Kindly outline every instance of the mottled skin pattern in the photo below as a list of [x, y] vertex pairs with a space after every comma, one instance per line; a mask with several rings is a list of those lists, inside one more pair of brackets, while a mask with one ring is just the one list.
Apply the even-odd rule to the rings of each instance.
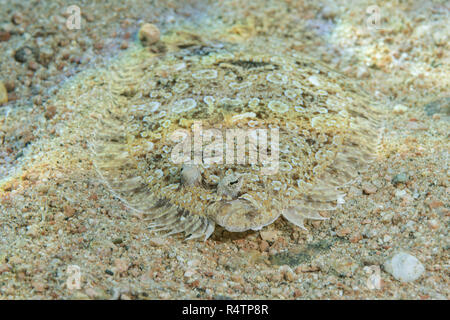
[[[276, 220], [280, 215], [301, 228], [305, 219], [324, 219], [319, 212], [335, 209], [345, 196], [337, 189], [352, 181], [376, 153], [378, 116], [371, 100], [354, 82], [316, 61], [298, 54], [276, 56], [246, 51], [226, 44], [192, 44], [168, 49], [165, 53], [151, 54], [145, 49], [137, 49], [124, 63], [111, 67], [108, 79], [108, 98], [112, 99], [114, 107], [98, 130], [92, 143], [96, 168], [112, 192], [132, 209], [148, 214], [150, 227], [170, 234], [182, 232], [190, 238], [208, 238], [217, 223], [230, 231], [258, 230]], [[261, 174], [261, 163], [256, 165], [231, 163], [217, 164], [174, 164], [170, 156], [177, 142], [171, 138], [173, 133], [181, 129], [191, 132], [195, 121], [200, 121], [203, 130], [215, 129], [226, 137], [226, 129], [279, 129], [279, 168], [275, 174]]]

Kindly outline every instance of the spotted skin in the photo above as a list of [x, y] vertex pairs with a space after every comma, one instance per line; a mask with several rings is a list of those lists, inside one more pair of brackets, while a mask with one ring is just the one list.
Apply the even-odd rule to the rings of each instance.
[[[355, 82], [315, 60], [298, 54], [276, 56], [237, 48], [233, 46], [200, 44], [186, 47], [179, 46], [160, 54], [152, 54], [143, 48], [138, 48], [108, 70], [107, 83], [103, 92], [112, 99], [111, 110], [97, 130], [91, 144], [96, 169], [109, 189], [131, 209], [146, 214], [151, 229], [169, 234], [184, 233], [187, 238], [208, 238], [217, 224], [232, 232], [258, 230], [274, 221], [281, 215], [302, 229], [306, 219], [324, 220], [321, 212], [333, 210], [343, 201], [344, 195], [339, 188], [353, 181], [359, 172], [364, 170], [377, 153], [379, 114], [372, 98], [362, 91]], [[269, 147], [280, 155], [276, 172], [262, 174], [261, 169], [268, 163], [206, 163], [205, 149], [212, 141], [200, 141], [200, 149], [186, 156], [186, 160], [197, 157], [201, 161], [196, 163], [174, 163], [172, 156], [181, 139], [174, 139], [174, 133], [193, 133], [196, 125], [200, 125], [203, 131], [211, 129], [224, 139], [230, 130], [241, 129], [248, 133], [260, 129], [266, 132], [278, 131], [278, 144]], [[248, 157], [254, 142], [248, 136], [245, 142]]]

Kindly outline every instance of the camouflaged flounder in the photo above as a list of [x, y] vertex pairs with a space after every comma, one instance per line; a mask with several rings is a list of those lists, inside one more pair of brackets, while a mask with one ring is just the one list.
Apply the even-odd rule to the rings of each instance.
[[[335, 209], [345, 195], [337, 189], [352, 181], [375, 155], [378, 137], [377, 130], [378, 114], [370, 97], [360, 90], [354, 82], [316, 61], [298, 54], [290, 55], [270, 55], [225, 44], [191, 44], [173, 48], [158, 54], [152, 54], [143, 48], [130, 52], [127, 58], [111, 67], [97, 99], [109, 107], [99, 124], [92, 143], [96, 168], [110, 190], [130, 208], [147, 215], [151, 229], [171, 234], [183, 232], [188, 239], [209, 237], [217, 224], [232, 232], [258, 230], [275, 221], [280, 215], [303, 229], [305, 219], [324, 219], [320, 212]], [[261, 174], [261, 167], [253, 164], [177, 164], [170, 159], [176, 142], [170, 136], [178, 130], [191, 130], [196, 121], [200, 121], [203, 130], [214, 128], [225, 135], [227, 128], [279, 129], [279, 170], [274, 174]]]

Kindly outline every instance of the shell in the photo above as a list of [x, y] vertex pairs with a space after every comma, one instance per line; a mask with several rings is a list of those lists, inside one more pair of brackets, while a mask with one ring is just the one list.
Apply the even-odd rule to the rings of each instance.
[[[372, 98], [360, 89], [356, 83], [317, 61], [299, 54], [278, 56], [225, 44], [202, 44], [171, 48], [162, 54], [153, 54], [144, 48], [138, 48], [109, 68], [102, 91], [96, 101], [109, 101], [109, 109], [99, 124], [91, 143], [94, 163], [99, 174], [112, 193], [131, 209], [145, 214], [151, 229], [165, 234], [184, 233], [187, 238], [208, 238], [217, 224], [232, 232], [260, 229], [272, 223], [281, 215], [290, 222], [303, 229], [305, 219], [324, 220], [321, 211], [335, 210], [345, 197], [339, 188], [353, 181], [376, 155], [378, 140], [379, 112]], [[236, 159], [227, 152], [234, 149], [233, 133], [237, 135], [237, 148], [244, 146]], [[249, 159], [256, 153], [258, 159]], [[266, 141], [267, 148], [259, 143]], [[244, 154], [244, 161], [237, 159]]]

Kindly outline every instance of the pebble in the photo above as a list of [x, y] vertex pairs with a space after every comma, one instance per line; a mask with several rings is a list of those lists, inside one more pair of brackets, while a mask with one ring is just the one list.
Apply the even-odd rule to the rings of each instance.
[[76, 209], [68, 205], [64, 206], [64, 212], [65, 216], [70, 218], [71, 217], [75, 215], [76, 211]]
[[85, 293], [89, 298], [94, 299], [98, 298], [102, 299], [106, 299], [106, 297], [104, 293], [103, 293], [101, 289], [91, 288], [87, 288], [85, 291]]
[[401, 282], [409, 282], [417, 280], [424, 272], [425, 268], [417, 258], [407, 253], [403, 252], [399, 252], [385, 262], [384, 265], [385, 270], [390, 274], [397, 280]]
[[401, 199], [402, 199], [407, 195], [407, 191], [405, 190], [397, 190], [395, 193], [395, 197]]
[[444, 30], [437, 30], [434, 32], [432, 32], [432, 37], [436, 45], [441, 46], [448, 44], [448, 33]]
[[197, 267], [201, 265], [201, 261], [197, 259], [195, 259], [188, 261], [187, 264], [188, 267]]
[[151, 45], [159, 41], [160, 37], [160, 32], [158, 28], [156, 26], [152, 24], [147, 23], [143, 25], [142, 25], [139, 31], [138, 36], [139, 40], [144, 43], [148, 45]]
[[400, 104], [397, 104], [394, 108], [393, 110], [394, 114], [401, 114], [405, 113], [408, 109], [408, 107], [404, 105]]
[[123, 259], [117, 259], [114, 261], [115, 267], [117, 272], [122, 273], [126, 272], [128, 270], [129, 266], [129, 262], [127, 260]]
[[1, 80], [0, 82], [0, 105], [4, 104], [8, 102], [8, 96], [6, 88], [3, 82]]
[[28, 67], [29, 69], [33, 71], [36, 71], [39, 67], [39, 66], [35, 61], [31, 60], [30, 62], [29, 60]]
[[428, 226], [433, 230], [437, 230], [439, 227], [439, 223], [436, 219], [432, 219], [428, 221]]
[[[292, 283], [287, 286], [287, 287], [291, 289], [290, 294], [294, 293], [293, 294], [294, 297], [303, 297], [307, 299], [313, 297], [333, 298], [337, 297], [334, 294], [335, 290], [336, 290], [333, 284], [329, 285], [325, 282], [325, 283], [321, 281], [322, 276], [327, 274], [321, 273], [316, 273], [317, 277], [315, 279], [318, 281], [310, 280], [314, 278], [310, 276], [313, 274], [301, 274], [302, 283], [298, 282], [296, 284]], [[147, 267], [146, 263], [151, 263], [150, 267], [155, 264], [159, 264], [158, 260], [160, 260], [158, 255], [161, 253], [165, 253], [166, 251], [165, 249], [155, 248], [155, 247], [159, 247], [169, 245], [172, 247], [172, 244], [177, 245], [178, 241], [172, 242], [164, 239], [160, 239], [156, 238], [157, 239], [152, 239], [150, 244], [154, 247], [149, 247], [145, 242], [145, 246], [141, 248], [140, 244], [131, 244], [129, 253], [123, 252], [123, 255], [120, 253], [121, 252], [126, 249], [128, 252], [128, 247], [123, 245], [124, 246], [119, 246], [117, 250], [121, 250], [119, 252], [122, 257], [126, 257], [129, 254], [136, 254], [140, 257], [145, 255], [144, 260], [140, 261], [138, 265], [144, 265]], [[248, 278], [249, 284], [245, 288], [245, 293], [251, 295], [249, 294], [253, 294], [257, 297], [263, 295], [267, 298], [267, 293], [269, 293], [270, 286], [266, 283], [262, 282], [264, 280], [259, 281], [256, 283], [249, 281], [252, 280], [253, 282], [253, 276], [255, 273], [258, 277], [259, 275], [260, 268], [265, 268], [263, 269], [269, 268], [273, 270], [274, 266], [267, 266], [267, 268], [265, 264], [261, 264], [254, 268], [250, 268], [246, 267], [238, 271], [240, 273], [249, 274], [249, 278], [245, 277], [246, 281]], [[398, 294], [403, 295], [405, 294], [406, 298], [411, 297], [417, 296], [416, 288], [407, 288], [406, 293], [404, 288], [399, 281], [397, 283], [400, 288], [398, 292], [396, 286], [390, 287], [389, 290], [383, 291], [378, 290], [370, 291], [364, 290], [364, 282], [361, 286], [362, 289], [359, 296], [355, 295], [349, 297], [358, 298], [366, 298], [372, 294], [372, 298], [375, 294], [378, 297], [383, 297], [385, 291], [389, 295], [394, 296], [398, 296]], [[23, 41], [27, 41], [27, 36], [29, 36], [28, 31], [24, 36], [25, 39], [22, 39], [17, 32], [18, 28], [15, 25], [13, 30], [5, 30], [4, 32], [0, 31], [0, 46], [2, 43], [1, 41], [10, 41], [8, 42], [4, 42], [4, 44], [13, 49], [11, 60], [13, 66], [18, 63], [14, 63], [14, 48], [15, 50], [18, 43], [20, 48], [20, 42]], [[223, 276], [221, 272], [214, 273], [210, 273], [215, 276], [208, 276], [212, 279], [207, 279], [211, 282], [207, 285], [211, 288], [205, 288], [206, 297], [212, 297], [214, 296], [220, 298], [224, 298], [228, 299], [228, 296], [224, 296], [229, 294], [232, 298], [239, 297], [235, 291], [234, 294], [231, 290], [227, 291], [227, 288], [223, 289], [222, 292], [215, 292], [220, 290], [215, 289], [217, 288], [215, 284], [216, 279], [217, 275]], [[358, 262], [363, 261], [364, 257], [362, 257], [362, 253], [372, 254], [370, 245], [373, 242], [365, 240], [363, 242], [361, 233], [356, 230], [352, 229], [352, 233], [348, 234], [349, 240], [352, 242], [356, 242], [361, 241], [361, 244], [362, 245], [354, 246], [356, 248], [360, 248], [361, 251], [358, 251], [358, 258]], [[4, 293], [8, 293], [16, 295], [16, 297], [19, 297], [19, 293], [25, 288], [29, 291], [30, 284], [28, 280], [22, 282], [22, 283], [18, 281], [12, 281], [12, 283], [6, 283], [3, 287], [0, 284], [0, 292]], [[61, 48], [57, 48], [58, 37], [55, 40], [56, 47], [52, 45], [54, 43], [46, 42], [51, 44], [50, 49], [46, 51], [42, 49], [41, 44], [39, 44], [40, 50], [39, 60], [34, 60], [41, 64], [45, 64], [52, 61], [54, 55], [58, 56], [59, 49]], [[169, 290], [161, 292], [161, 289], [157, 289], [153, 288], [150, 290], [146, 288], [144, 292], [145, 296], [150, 295], [150, 297], [158, 296], [159, 291], [159, 298], [166, 299], [177, 297], [176, 295], [177, 293], [176, 287], [171, 287], [170, 292]], [[435, 231], [432, 231], [434, 225], [441, 223], [443, 227], [440, 229], [445, 229], [446, 224], [446, 220], [441, 216], [442, 220], [426, 220], [427, 218], [431, 219], [439, 215], [435, 214], [431, 215], [431, 217], [425, 216], [425, 212], [421, 218], [424, 218], [425, 221], [417, 221], [421, 223], [417, 223], [418, 227], [423, 227], [423, 222], [425, 222], [425, 228], [429, 227], [428, 231], [429, 235], [430, 233], [439, 234]], [[25, 86], [24, 86], [22, 81], [23, 77], [20, 73], [20, 70], [25, 70], [24, 72], [31, 74], [27, 68], [22, 68], [24, 67], [20, 66], [19, 67], [16, 74], [11, 74], [10, 78], [16, 79], [16, 92], [20, 97], [23, 93], [25, 87], [27, 91], [29, 86]], [[1, 264], [5, 261], [9, 261], [3, 258], [10, 256], [7, 252], [3, 253], [3, 251], [0, 255], [0, 274], [1, 274], [8, 279], [12, 277], [14, 279], [14, 275], [11, 270], [15, 270], [15, 267], [7, 264]], [[163, 259], [163, 270], [165, 271], [160, 273], [156, 272], [154, 273], [159, 275], [155, 276], [156, 279], [154, 285], [159, 287], [161, 283], [163, 283], [162, 290], [166, 290], [165, 284], [166, 278], [170, 277], [170, 270], [168, 266]], [[45, 287], [42, 283], [43, 279], [38, 279], [32, 284], [41, 291], [46, 292], [46, 295], [41, 298], [46, 298], [53, 297], [53, 298], [61, 292], [53, 290], [59, 286], [51, 286], [44, 291]], [[95, 261], [91, 264], [94, 268], [98, 268], [97, 263], [99, 259], [102, 266], [100, 270], [103, 271], [104, 266], [108, 266], [111, 267], [112, 260], [114, 266], [114, 258], [111, 259], [111, 255], [107, 255], [107, 259], [100, 255], [97, 260], [95, 256], [88, 255], [92, 252], [87, 252], [87, 256], [91, 256]], [[338, 7], [334, 6], [323, 7], [322, 14], [323, 18], [328, 19], [333, 19], [339, 15], [340, 11]], [[298, 259], [300, 261], [306, 260], [307, 262], [306, 256], [307, 251], [304, 255], [296, 253], [298, 252], [293, 252], [286, 256], [277, 255], [276, 258], [288, 258], [291, 260], [283, 261], [279, 261], [284, 263], [291, 262], [295, 265]], [[441, 103], [437, 108], [436, 104], [427, 106], [429, 107], [426, 110], [427, 114], [431, 114], [437, 117], [440, 113], [441, 116], [447, 112], [448, 108], [444, 109]], [[187, 292], [184, 292], [185, 288], [181, 287], [179, 292], [178, 297], [186, 295], [189, 295], [190, 298], [194, 297], [195, 299], [195, 294], [198, 294], [201, 298], [205, 297], [202, 292], [204, 287], [200, 285], [200, 290], [191, 290]], [[307, 264], [300, 266], [296, 269], [295, 269], [297, 273], [306, 272], [319, 271], [320, 269], [314, 265], [314, 267], [310, 267], [308, 262]], [[8, 84], [7, 79], [4, 79], [4, 85], [9, 95], [6, 96], [6, 99], [10, 101], [13, 100], [12, 91], [14, 91], [14, 82], [11, 90]], [[96, 276], [96, 273], [91, 273], [90, 270], [85, 270], [87, 275], [88, 274], [94, 275], [93, 276], [92, 282], [101, 284], [101, 281], [103, 281], [106, 275], [100, 275], [100, 277]], [[296, 242], [292, 242], [288, 240], [289, 248], [305, 241], [306, 236], [302, 234], [296, 237]], [[428, 289], [431, 290], [439, 290], [439, 278], [429, 277], [431, 285], [429, 286], [433, 289]], [[50, 119], [54, 117], [56, 112], [56, 108], [51, 106], [45, 110], [46, 112], [45, 117]], [[214, 250], [209, 249], [217, 243], [213, 241], [209, 241], [204, 243], [207, 248], [208, 255], [212, 254], [216, 255], [218, 253]], [[384, 254], [380, 247], [372, 250], [377, 254], [376, 258], [382, 259], [376, 263], [381, 265], [384, 261], [383, 256]], [[357, 73], [358, 78], [364, 77], [368, 77], [368, 70], [365, 66], [358, 68], [358, 75]], [[187, 250], [188, 254], [182, 256], [187, 259], [185, 260], [193, 259], [189, 257], [191, 252], [196, 253], [198, 249], [195, 244], [194, 246], [190, 247], [190, 243]], [[261, 252], [268, 251], [269, 247], [270, 247], [269, 243], [265, 240], [261, 240], [259, 244]], [[93, 288], [88, 288], [90, 289], [86, 289], [85, 294], [90, 298], [96, 298], [97, 293], [96, 292], [97, 290]], [[42, 248], [42, 250], [35, 250], [44, 258], [46, 255], [48, 250], [46, 249], [50, 248], [55, 251], [59, 248], [53, 246], [49, 246], [48, 248]], [[39, 33], [39, 27], [35, 27], [35, 25], [31, 25], [28, 29], [29, 20], [25, 19], [25, 23], [22, 24], [26, 26], [28, 30], [34, 30], [38, 31], [36, 37], [40, 38]], [[384, 243], [386, 241], [386, 237], [385, 232], [390, 232], [389, 225], [386, 227], [380, 226], [380, 232], [382, 235]], [[82, 28], [77, 34], [79, 35], [74, 39], [74, 43], [78, 42], [78, 40], [82, 40], [84, 33], [87, 28]], [[347, 266], [347, 265], [344, 259], [343, 263], [338, 266], [339, 271], [339, 267], [343, 267], [343, 274], [347, 274], [350, 267], [350, 271], [352, 266]], [[192, 270], [197, 267], [199, 260], [191, 260], [186, 263]], [[365, 188], [364, 184], [360, 189], [354, 191], [360, 193], [371, 194], [370, 188]], [[392, 233], [392, 237], [396, 241], [404, 241], [401, 234], [397, 233]], [[389, 204], [384, 207], [385, 210], [396, 210], [401, 208], [396, 208], [396, 203], [392, 203], [394, 204]], [[280, 241], [277, 240], [274, 247], [274, 250], [282, 250], [286, 249], [286, 246], [280, 246]], [[422, 291], [423, 296], [429, 296], [433, 297], [433, 295], [427, 290], [423, 289], [422, 284], [418, 290]], [[372, 228], [377, 225], [378, 217], [371, 213], [370, 215], [373, 220], [373, 225], [367, 226]], [[91, 14], [87, 13], [87, 15], [83, 14], [87, 22], [88, 21], [95, 21], [95, 16]], [[353, 279], [346, 279], [348, 284], [353, 283], [351, 282], [359, 283], [361, 279], [356, 277]], [[427, 30], [430, 32], [423, 34], [432, 34], [432, 39], [438, 38], [438, 40], [441, 39], [439, 34], [435, 35], [431, 30]], [[128, 49], [128, 42], [124, 41], [120, 46], [121, 49]], [[58, 230], [60, 226], [59, 224], [59, 220], [54, 220], [57, 221], [56, 225], [50, 225], [49, 228], [54, 228]], [[422, 253], [421, 253], [420, 257], [427, 257], [429, 252], [426, 252], [427, 248], [424, 248]], [[383, 217], [386, 221], [392, 221], [392, 212], [390, 214]], [[286, 279], [289, 282], [289, 272], [283, 274], [282, 282]], [[175, 22], [177, 19], [177, 15], [174, 14], [169, 16], [172, 22]], [[75, 58], [71, 54], [67, 54], [66, 61], [68, 62]], [[129, 27], [131, 31], [134, 27], [134, 20], [130, 19], [128, 23], [131, 25]], [[373, 201], [380, 200], [377, 198], [371, 199], [367, 199], [361, 198], [365, 201], [370, 201], [369, 204], [371, 205]], [[233, 246], [227, 247], [226, 243], [224, 248], [232, 252], [236, 248]], [[374, 180], [373, 182], [380, 191], [379, 197], [385, 194], [381, 194], [382, 186], [376, 184]], [[117, 245], [121, 244], [123, 242], [122, 239], [117, 239], [112, 242]], [[416, 56], [413, 56], [411, 52], [411, 55], [406, 56], [406, 61], [416, 58]], [[75, 298], [86, 298], [82, 293], [77, 294], [79, 295], [74, 295]], [[6, 12], [6, 16], [10, 21], [11, 16], [14, 12]], [[411, 176], [411, 181], [412, 178], [420, 180], [418, 176], [414, 176], [414, 173], [408, 172]], [[240, 284], [239, 278], [232, 276], [232, 280]], [[71, 46], [71, 39], [66, 39], [67, 42], [66, 47]], [[11, 247], [11, 252], [19, 252], [18, 248]], [[283, 291], [281, 289], [278, 289], [273, 292], [278, 295]], [[25, 260], [30, 259], [30, 261], [34, 261], [33, 256], [28, 257], [24, 256]], [[386, 182], [390, 182], [393, 176], [399, 172], [395, 172], [392, 176], [388, 178]], [[91, 40], [88, 40], [88, 47], [88, 53], [90, 48], [89, 48], [92, 44]], [[231, 260], [235, 257], [232, 254], [226, 257]], [[60, 60], [62, 59], [56, 58], [55, 65], [62, 61]], [[342, 252], [342, 254], [351, 254], [353, 251], [345, 251], [347, 252]], [[401, 182], [397, 182], [394, 184], [408, 182], [408, 178]], [[446, 186], [443, 186], [444, 191], [446, 190], [447, 193], [449, 193], [450, 188], [445, 189]], [[433, 194], [435, 190], [433, 186], [430, 190], [430, 193]], [[433, 203], [428, 206], [432, 208], [438, 205]], [[363, 223], [371, 223], [369, 219], [365, 219]], [[16, 22], [21, 23], [21, 17], [19, 16]], [[174, 261], [170, 260], [170, 263], [174, 262], [174, 266], [179, 266]], [[98, 293], [103, 295], [107, 298], [107, 293]], [[411, 44], [408, 44], [409, 47], [416, 43], [411, 41]], [[409, 111], [402, 111], [400, 107], [399, 113], [407, 112]], [[417, 203], [422, 202], [423, 197], [427, 196], [422, 194], [422, 199]], [[403, 217], [398, 213], [396, 213], [396, 217]], [[109, 274], [113, 274], [110, 270], [105, 271]], [[341, 242], [344, 244], [337, 247], [346, 246], [345, 242]], [[244, 249], [247, 249], [247, 244], [244, 243]], [[35, 67], [32, 62], [30, 67], [34, 68]], [[223, 252], [221, 246], [219, 255]], [[130, 269], [130, 275], [135, 268]], [[187, 270], [181, 270], [181, 275]], [[401, 218], [404, 220], [408, 218], [408, 215], [406, 215], [405, 218]], [[59, 238], [64, 241], [65, 233], [63, 237]], [[124, 294], [123, 293], [122, 297], [130, 297]], [[25, 63], [28, 63], [33, 60], [32, 58]], [[34, 241], [33, 240], [33, 245], [39, 244]], [[205, 256], [209, 259], [213, 259], [213, 257]], [[286, 287], [286, 285], [282, 283], [280, 286]], [[280, 234], [280, 239], [278, 240], [283, 240], [283, 238]], [[226, 279], [227, 273], [224, 272], [225, 279]], [[246, 298], [254, 298], [254, 296], [249, 296]], [[56, 48], [54, 53], [51, 48]], [[71, 256], [67, 253], [64, 257]], [[308, 47], [305, 43], [305, 51]], [[184, 242], [180, 245], [184, 248]], [[440, 255], [436, 255], [436, 258], [441, 257]], [[424, 191], [420, 189], [421, 192], [427, 192], [427, 190]], [[15, 259], [11, 259], [11, 265], [14, 260]], [[30, 270], [35, 269], [33, 265]], [[428, 279], [423, 281], [424, 285]], [[394, 41], [399, 40], [393, 37]], [[449, 99], [443, 101], [447, 101], [447, 107]], [[408, 105], [408, 107], [412, 108], [412, 105]], [[393, 112], [396, 113], [395, 106]], [[442, 190], [441, 185], [438, 190]], [[410, 212], [405, 210], [405, 214]], [[98, 223], [103, 223], [100, 219]], [[255, 246], [259, 242], [255, 241]], [[329, 257], [330, 258], [334, 257], [331, 254]], [[431, 271], [429, 275], [434, 275]], [[295, 288], [296, 290], [294, 291], [290, 288]], [[297, 285], [301, 288], [296, 289]], [[124, 39], [130, 39], [130, 36]], [[55, 69], [52, 64], [51, 66], [54, 70]], [[94, 202], [98, 199], [92, 199]], [[359, 252], [361, 252], [361, 257], [359, 256]], [[263, 255], [267, 257], [269, 255], [265, 254]], [[11, 274], [5, 274], [11, 271]], [[108, 281], [113, 281], [112, 279], [108, 279]], [[272, 261], [277, 262], [274, 258]], [[366, 280], [365, 276], [362, 281]], [[51, 27], [49, 32], [53, 32], [51, 29]], [[438, 41], [438, 42], [446, 43], [442, 41]], [[50, 187], [54, 187], [49, 183]], [[72, 239], [68, 238], [67, 240], [69, 241]], [[31, 251], [34, 247], [30, 247]], [[439, 277], [439, 273], [435, 276]], [[46, 278], [44, 280], [52, 280]], [[23, 14], [26, 18], [26, 13]], [[429, 211], [426, 211], [427, 216]], [[399, 222], [400, 226], [404, 223], [400, 223]], [[369, 263], [374, 265], [374, 262]], [[329, 290], [328, 293], [324, 290]], [[446, 298], [444, 293], [443, 298]], [[421, 23], [425, 23], [427, 19], [426, 20]], [[43, 86], [47, 84], [42, 83]], [[439, 208], [440, 207], [443, 206], [439, 204]], [[417, 240], [419, 245], [421, 243]], [[37, 19], [40, 20], [46, 20], [44, 19]], [[107, 29], [106, 28], [99, 28], [101, 29]], [[105, 24], [106, 27], [109, 24]], [[33, 80], [33, 86], [35, 84]], [[412, 123], [411, 126], [415, 126]], [[387, 199], [386, 202], [390, 202]], [[31, 223], [28, 220], [27, 223]], [[344, 229], [339, 231], [345, 231]], [[63, 233], [59, 234], [63, 236]], [[392, 238], [391, 240], [389, 241], [393, 242]], [[65, 243], [61, 243], [62, 246]], [[143, 251], [147, 249], [149, 251]], [[371, 255], [370, 258], [374, 258]], [[111, 269], [115, 271], [117, 269]], [[121, 265], [120, 261], [118, 264]], [[174, 269], [178, 272], [179, 270]], [[54, 25], [59, 25], [58, 23]], [[156, 257], [153, 255], [155, 253]], [[40, 260], [39, 258], [35, 260]], [[39, 280], [42, 282], [40, 284]], [[343, 292], [339, 290], [340, 293]], [[320, 19], [320, 16], [317, 18]], [[438, 62], [435, 63], [438, 65]], [[437, 262], [441, 263], [438, 260]], [[262, 279], [260, 276], [259, 279]], [[36, 32], [32, 32], [33, 34]], [[45, 38], [48, 36], [44, 36]], [[19, 39], [20, 37], [20, 41], [19, 43]], [[130, 44], [132, 41], [130, 40]], [[65, 69], [65, 67], [61, 69]], [[363, 202], [364, 204], [367, 202]], [[355, 232], [359, 232], [355, 234]], [[395, 238], [399, 237], [399, 239]], [[168, 272], [164, 272], [167, 270]], [[0, 141], [1, 143], [1, 136]], [[406, 196], [407, 194], [403, 195]], [[33, 228], [29, 229], [32, 230]], [[46, 283], [47, 281], [43, 282]], [[345, 291], [344, 296], [345, 298]], [[58, 32], [55, 33], [58, 34]], [[395, 65], [392, 66], [395, 67]], [[0, 83], [1, 86], [1, 80]], [[444, 124], [444, 122], [441, 123]], [[52, 182], [52, 180], [49, 181]], [[448, 210], [447, 213], [448, 216]], [[14, 229], [11, 230], [14, 231]], [[316, 234], [316, 232], [313, 233]], [[328, 233], [325, 234], [328, 235]], [[439, 242], [436, 243], [439, 244]], [[291, 268], [294, 269], [294, 267]], [[58, 274], [59, 277], [59, 271]], [[164, 23], [166, 22], [161, 22]], [[132, 33], [127, 33], [130, 34]], [[356, 41], [357, 37], [355, 40]], [[119, 42], [120, 44], [120, 39]], [[71, 66], [66, 66], [69, 67]], [[7, 70], [2, 70], [5, 71]], [[1, 163], [1, 158], [0, 161]], [[49, 221], [52, 222], [54, 221]], [[431, 257], [431, 252], [430, 255]], [[22, 286], [23, 283], [23, 288]], [[65, 39], [65, 35], [64, 36]]]
[[391, 183], [394, 185], [396, 185], [400, 183], [406, 183], [408, 180], [409, 179], [407, 174], [405, 173], [399, 173], [392, 178]]
[[17, 50], [16, 51], [14, 55], [15, 60], [19, 62], [24, 63], [34, 58], [35, 55], [36, 57], [36, 50], [28, 46], [23, 46], [25, 47], [22, 47]]
[[2, 273], [9, 272], [11, 270], [11, 266], [9, 264], [3, 263], [5, 264], [1, 264], [0, 267], [0, 276]]
[[11, 36], [10, 32], [6, 31], [0, 31], [0, 41], [7, 41], [9, 40]]
[[363, 193], [367, 195], [374, 194], [377, 192], [377, 187], [372, 184], [368, 183], [363, 183], [362, 187]]
[[128, 42], [127, 41], [123, 41], [120, 46], [120, 49], [124, 50], [128, 48], [129, 46]]
[[19, 25], [19, 24], [23, 23], [24, 19], [24, 16], [19, 12], [15, 12], [17, 13], [14, 13], [11, 20], [15, 25]]
[[291, 282], [295, 280], [296, 278], [295, 274], [289, 266], [285, 265], [284, 265], [280, 267], [280, 272], [284, 275], [284, 279], [287, 281]]
[[189, 270], [185, 271], [184, 276], [187, 278], [189, 278], [196, 274], [196, 271], [193, 269], [187, 269]]
[[[335, 272], [336, 272], [339, 277], [351, 277], [355, 272], [358, 268], [358, 265], [352, 258], [348, 257], [341, 257], [329, 262], [329, 267]], [[326, 270], [328, 266], [322, 264], [321, 269]]]
[[75, 300], [88, 300], [89, 298], [89, 296], [88, 295], [84, 293], [79, 291], [75, 291], [71, 297], [70, 299]]
[[113, 274], [114, 276], [114, 272], [108, 269], [107, 270], [106, 268], [105, 273], [112, 276]]
[[438, 208], [443, 206], [445, 204], [441, 201], [437, 200], [433, 200], [427, 203], [430, 209], [433, 209]]
[[269, 247], [269, 243], [268, 245], [267, 241], [263, 240], [260, 244], [259, 247], [262, 252], [266, 251]]
[[261, 231], [260, 234], [261, 238], [266, 241], [273, 242], [277, 240], [279, 236], [277, 231], [272, 230], [269, 230], [265, 231]]
[[351, 232], [350, 228], [345, 227], [340, 229], [335, 233], [340, 237], [344, 237], [349, 234], [351, 233]]
[[56, 107], [52, 105], [48, 105], [44, 114], [45, 118], [48, 120], [52, 119], [55, 116], [56, 112]]
[[337, 6], [333, 4], [332, 4], [325, 6], [322, 10], [322, 16], [326, 19], [333, 19], [339, 14], [339, 10]]
[[4, 83], [4, 85], [7, 91], [9, 92], [14, 91], [15, 87], [15, 83], [14, 79], [9, 79], [11, 80], [6, 80]]
[[36, 281], [32, 281], [32, 283], [31, 283], [33, 287], [36, 292], [40, 292], [40, 293], [44, 292], [47, 286], [45, 283], [39, 280], [34, 280]]
[[362, 241], [362, 236], [359, 232], [355, 234], [350, 237], [349, 240], [352, 243], [358, 243], [361, 239]]
[[39, 57], [39, 62], [44, 65], [48, 65], [52, 60], [54, 55], [54, 52], [52, 48], [48, 46], [45, 46], [40, 48]]

